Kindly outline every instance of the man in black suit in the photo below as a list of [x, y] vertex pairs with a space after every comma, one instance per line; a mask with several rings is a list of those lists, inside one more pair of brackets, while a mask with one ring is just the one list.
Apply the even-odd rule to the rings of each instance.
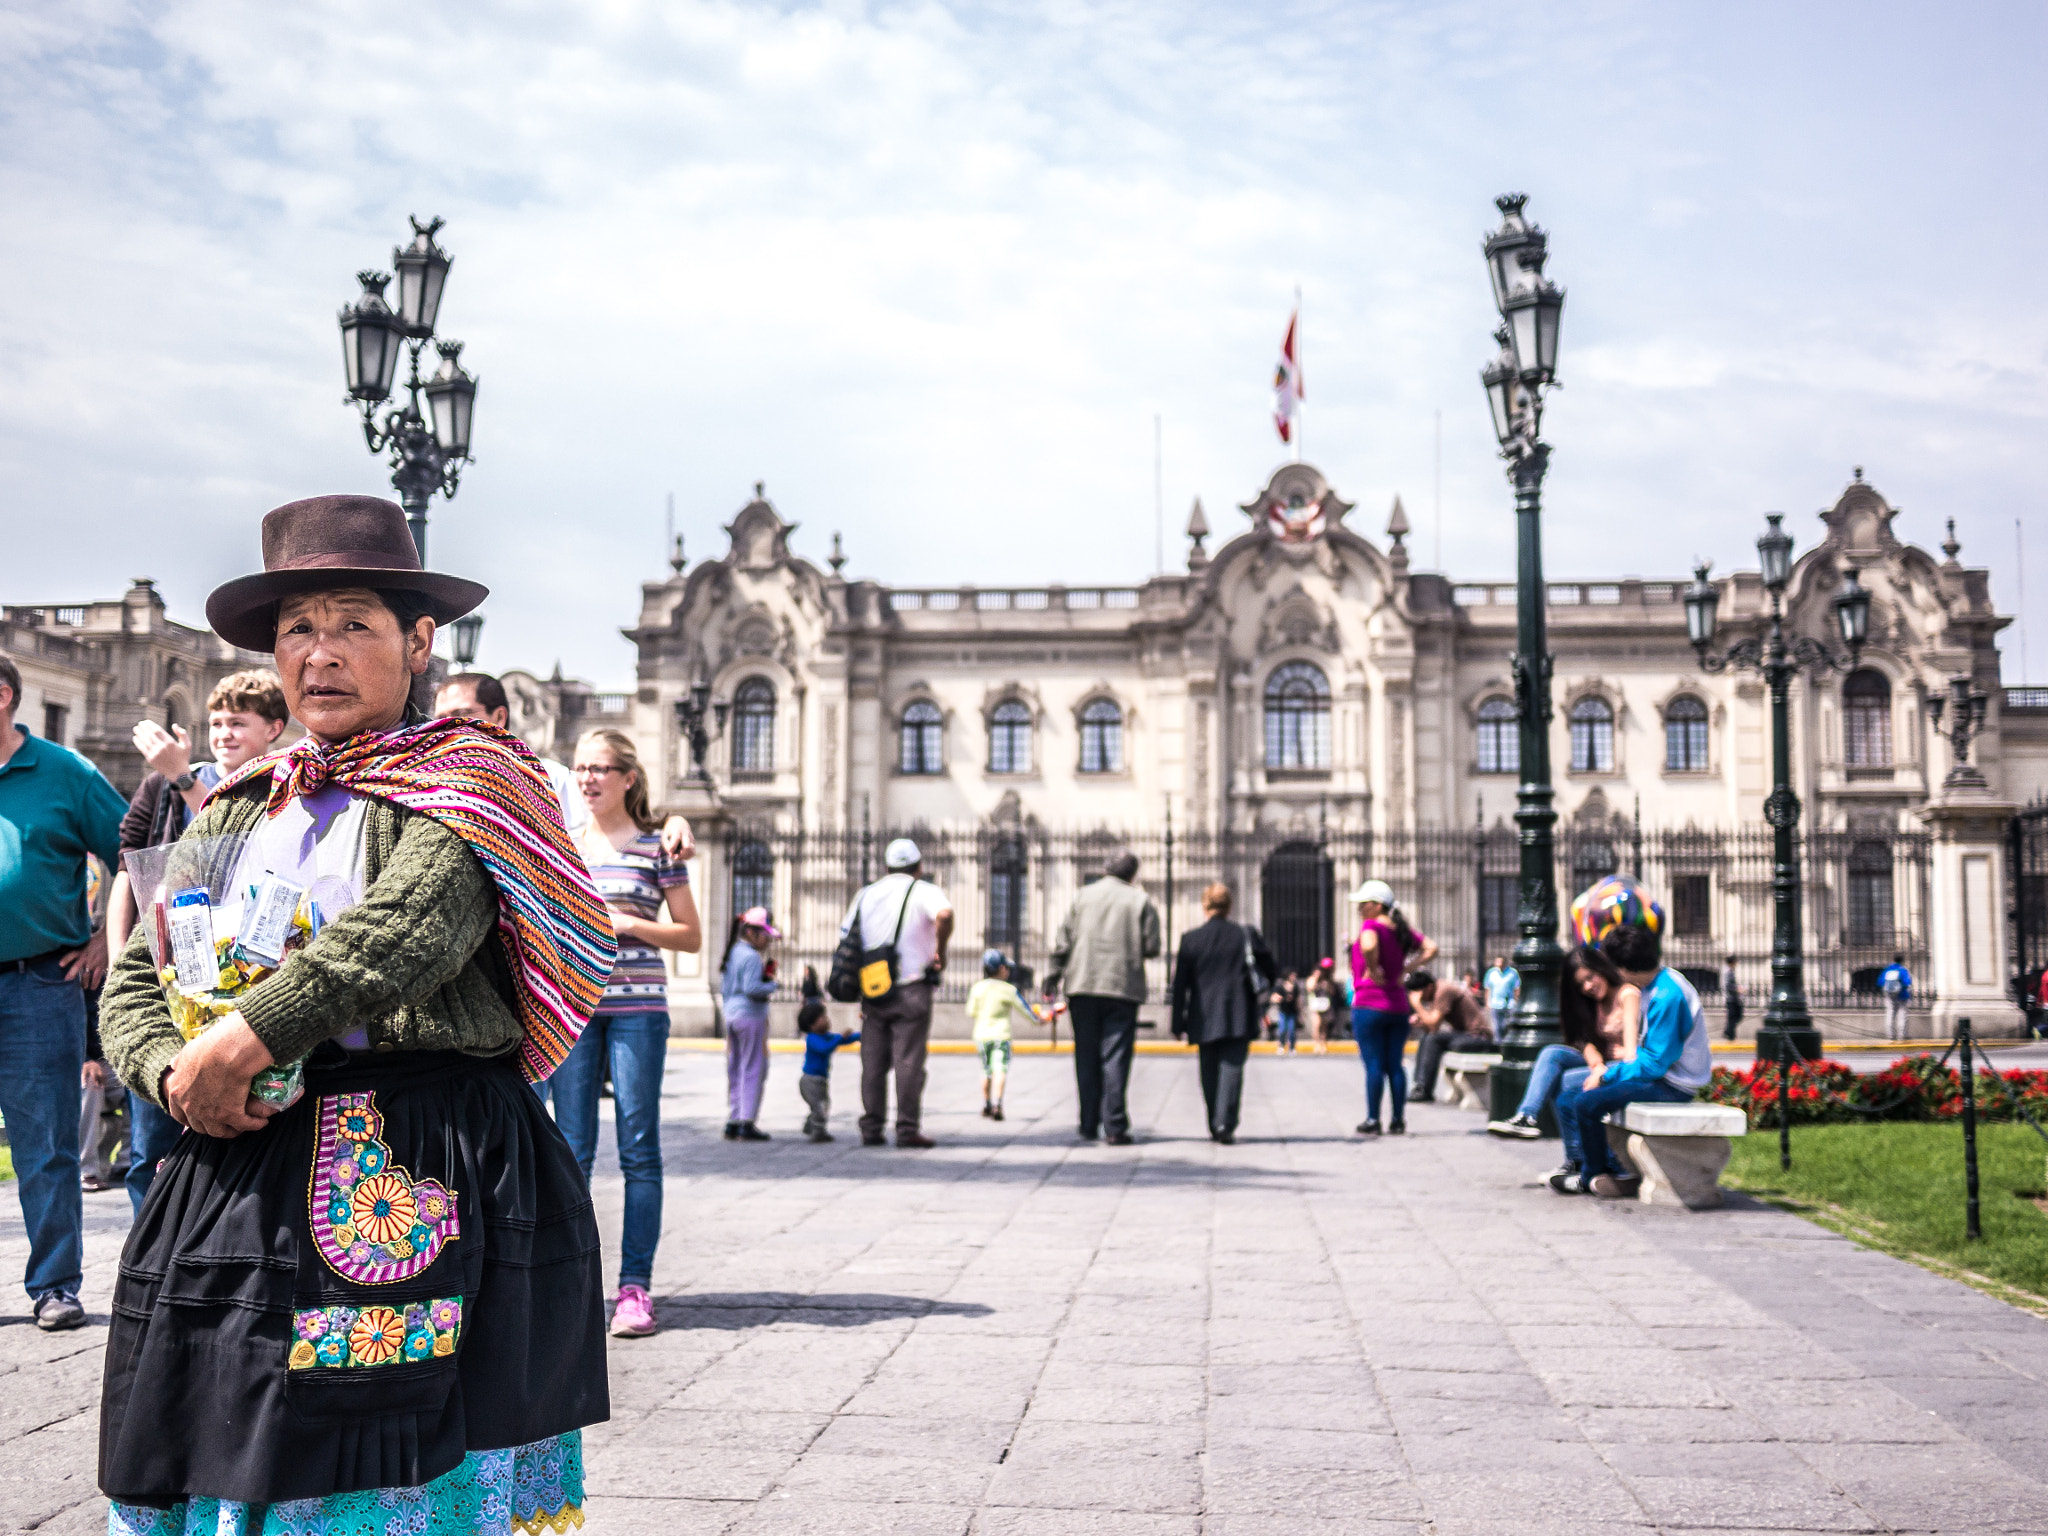
[[1259, 1031], [1263, 1000], [1278, 969], [1259, 931], [1228, 919], [1233, 897], [1229, 886], [1219, 882], [1206, 887], [1201, 903], [1209, 921], [1183, 935], [1176, 959], [1172, 987], [1172, 1033], [1197, 1043], [1201, 1078], [1212, 1138], [1223, 1145], [1233, 1144], [1239, 1117], [1244, 1074], [1250, 1043]]

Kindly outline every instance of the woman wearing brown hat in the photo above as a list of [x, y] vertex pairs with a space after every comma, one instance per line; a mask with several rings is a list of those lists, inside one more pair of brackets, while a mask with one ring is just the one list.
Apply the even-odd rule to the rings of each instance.
[[[274, 651], [290, 709], [310, 734], [288, 752], [248, 763], [215, 791], [185, 837], [279, 845], [355, 872], [361, 896], [190, 1044], [172, 1022], [140, 928], [110, 976], [100, 1014], [107, 1053], [125, 1082], [187, 1127], [156, 1179], [126, 1245], [116, 1289], [103, 1392], [100, 1473], [115, 1533], [205, 1530], [565, 1530], [582, 1522], [581, 1427], [608, 1417], [599, 1241], [587, 1188], [563, 1139], [527, 1085], [559, 1065], [600, 994], [615, 948], [605, 909], [564, 831], [551, 785], [515, 737], [469, 720], [422, 720], [407, 704], [413, 679], [427, 669], [434, 631], [486, 595], [478, 584], [422, 571], [398, 506], [368, 497], [323, 497], [278, 508], [263, 521], [265, 571], [224, 585], [207, 603], [214, 630], [238, 646]], [[249, 1095], [254, 1074], [304, 1058], [306, 1095], [281, 1113]]]

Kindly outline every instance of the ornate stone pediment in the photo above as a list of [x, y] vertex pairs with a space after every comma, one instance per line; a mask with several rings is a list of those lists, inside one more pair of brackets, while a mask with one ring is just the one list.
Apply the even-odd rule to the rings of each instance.
[[1261, 654], [1285, 646], [1314, 646], [1335, 655], [1340, 648], [1337, 625], [1328, 607], [1311, 596], [1297, 583], [1269, 608], [1262, 622], [1258, 642]]

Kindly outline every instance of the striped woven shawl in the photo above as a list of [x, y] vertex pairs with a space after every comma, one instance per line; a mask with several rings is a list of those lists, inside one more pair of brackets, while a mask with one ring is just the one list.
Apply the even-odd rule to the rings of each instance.
[[526, 743], [498, 727], [462, 719], [434, 719], [382, 733], [366, 733], [329, 747], [304, 737], [287, 752], [249, 762], [214, 790], [215, 796], [262, 773], [272, 777], [266, 812], [274, 817], [293, 798], [311, 793], [330, 781], [432, 818], [460, 837], [480, 859], [499, 893], [499, 932], [511, 961], [517, 1013], [524, 1029], [519, 1061], [529, 1082], [545, 1079], [565, 1060], [601, 996], [617, 955], [611, 918], [580, 855], [567, 836], [554, 790]]

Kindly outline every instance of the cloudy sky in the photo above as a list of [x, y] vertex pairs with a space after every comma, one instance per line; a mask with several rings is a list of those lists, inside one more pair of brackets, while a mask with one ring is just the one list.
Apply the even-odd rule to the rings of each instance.
[[[1264, 4], [741, 4], [694, 0], [364, 5], [17, 0], [0, 11], [0, 552], [0, 601], [80, 600], [151, 574], [188, 622], [213, 584], [253, 566], [260, 512], [300, 494], [385, 486], [343, 401], [334, 312], [418, 215], [442, 214], [454, 263], [442, 319], [480, 379], [474, 466], [432, 522], [431, 563], [492, 584], [482, 660], [629, 684], [637, 583], [660, 575], [665, 497], [695, 558], [723, 548], [721, 527], [761, 479], [813, 559], [843, 530], [852, 573], [898, 582], [1131, 581], [1155, 569], [1153, 418], [1161, 417], [1168, 561], [1195, 495], [1222, 532], [1284, 454], [1268, 417], [1273, 356], [1297, 284], [1305, 291], [1306, 447], [1376, 536], [1400, 494], [1419, 563], [1478, 578], [1512, 574], [1510, 510], [1476, 378], [1493, 320], [1478, 246], [1500, 191], [1526, 190], [1568, 294], [1546, 531], [1554, 575], [1682, 574], [1693, 554], [1748, 565], [1763, 511], [1785, 510], [1803, 546], [1856, 464], [1901, 508], [1900, 534], [1932, 547], [1954, 516], [1970, 562], [1992, 565], [2002, 608], [2048, 595], [2040, 449], [2048, 396], [2048, 285], [2042, 279], [2047, 11], [2030, 4]], [[2031, 681], [2048, 681], [2048, 623], [2029, 626]], [[2006, 680], [2022, 681], [2017, 628], [2007, 633]]]

